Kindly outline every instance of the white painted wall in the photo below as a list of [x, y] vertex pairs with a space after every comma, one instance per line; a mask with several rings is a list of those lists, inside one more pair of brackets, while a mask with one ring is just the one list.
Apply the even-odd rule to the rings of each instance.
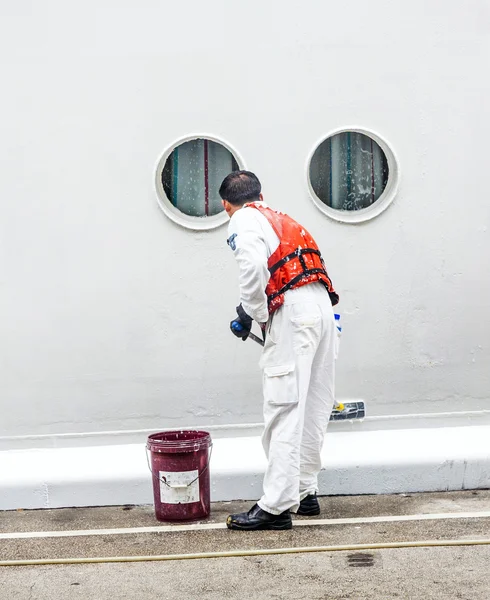
[[[208, 232], [190, 232], [171, 222], [157, 206], [153, 171], [165, 147], [186, 134], [208, 132], [230, 143], [261, 178], [267, 202], [300, 220], [317, 238], [341, 298], [344, 332], [338, 370], [338, 397], [365, 399], [371, 416], [488, 409], [490, 382], [490, 284], [488, 276], [490, 204], [487, 191], [490, 8], [485, 0], [417, 0], [405, 3], [375, 0], [281, 2], [252, 0], [239, 6], [220, 0], [180, 2], [91, 0], [82, 3], [18, 0], [0, 5], [1, 120], [0, 235], [0, 436], [116, 430], [256, 422], [262, 419], [258, 347], [235, 340], [227, 329], [237, 301], [236, 267], [226, 244], [226, 227]], [[383, 215], [363, 225], [345, 225], [330, 220], [313, 205], [307, 191], [304, 162], [318, 140], [332, 130], [353, 125], [371, 129], [389, 141], [397, 155], [403, 174], [397, 200]]]

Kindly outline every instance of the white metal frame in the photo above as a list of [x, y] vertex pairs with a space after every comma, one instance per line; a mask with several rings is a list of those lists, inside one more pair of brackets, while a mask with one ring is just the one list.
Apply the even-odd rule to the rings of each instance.
[[[373, 219], [386, 210], [393, 201], [397, 193], [400, 177], [400, 168], [396, 155], [387, 141], [378, 134], [368, 129], [357, 126], [339, 128], [330, 132], [319, 140], [314, 146], [309, 155], [306, 162], [306, 178], [310, 195], [314, 203], [321, 212], [325, 214], [330, 218], [337, 221], [353, 224], [364, 222]], [[371, 138], [378, 143], [386, 155], [389, 171], [387, 184], [381, 196], [370, 206], [361, 210], [351, 211], [338, 210], [331, 207], [322, 202], [315, 192], [311, 183], [310, 174], [310, 164], [313, 156], [319, 145], [329, 138], [337, 134], [346, 132], [350, 132], [361, 133]]]
[[206, 133], [192, 134], [179, 138], [166, 148], [157, 164], [155, 172], [155, 184], [157, 195], [157, 201], [159, 206], [168, 218], [179, 225], [188, 229], [199, 231], [204, 230], [210, 230], [221, 226], [228, 222], [228, 215], [224, 210], [216, 215], [199, 217], [187, 215], [173, 205], [164, 190], [161, 177], [167, 159], [175, 148], [186, 142], [198, 139], [206, 139], [220, 144], [230, 151], [241, 169], [246, 169], [245, 164], [240, 154], [236, 151], [234, 147], [226, 141], [214, 135]]

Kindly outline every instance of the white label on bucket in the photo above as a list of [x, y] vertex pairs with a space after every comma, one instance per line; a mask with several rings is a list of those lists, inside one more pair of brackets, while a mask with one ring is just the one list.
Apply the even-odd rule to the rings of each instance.
[[182, 472], [159, 472], [160, 484], [160, 499], [162, 503], [171, 504], [184, 504], [198, 502], [200, 494], [199, 485], [198, 470]]

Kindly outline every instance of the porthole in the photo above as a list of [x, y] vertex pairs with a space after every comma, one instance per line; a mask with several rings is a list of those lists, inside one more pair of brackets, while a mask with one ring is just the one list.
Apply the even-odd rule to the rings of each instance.
[[313, 200], [319, 209], [333, 219], [346, 222], [355, 223], [368, 220], [380, 214], [392, 201], [396, 192], [399, 176], [399, 170], [395, 155], [389, 146], [380, 136], [369, 131], [357, 128], [336, 130], [322, 140], [315, 148], [309, 158], [307, 168], [308, 183]]
[[158, 164], [156, 174], [156, 185], [158, 202], [165, 214], [175, 222], [185, 227], [199, 230], [216, 228], [229, 220], [224, 210], [218, 192], [222, 180], [231, 172], [245, 167], [235, 151], [222, 141], [206, 135], [183, 138], [166, 150]]

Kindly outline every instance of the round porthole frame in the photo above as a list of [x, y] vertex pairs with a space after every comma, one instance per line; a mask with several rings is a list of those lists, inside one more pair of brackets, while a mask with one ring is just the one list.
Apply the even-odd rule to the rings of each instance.
[[[353, 224], [365, 222], [377, 217], [389, 207], [393, 201], [397, 193], [400, 179], [400, 169], [398, 160], [395, 153], [390, 145], [383, 137], [371, 130], [357, 126], [343, 127], [331, 131], [317, 142], [309, 154], [306, 163], [306, 176], [310, 197], [317, 208], [323, 213], [335, 221]], [[338, 134], [347, 132], [360, 133], [373, 139], [381, 148], [385, 154], [388, 164], [388, 180], [384, 190], [378, 199], [369, 207], [353, 211], [345, 211], [332, 208], [323, 202], [317, 195], [313, 188], [310, 177], [310, 165], [315, 152], [320, 145], [328, 139]]]
[[244, 170], [246, 167], [243, 159], [233, 146], [223, 139], [211, 134], [205, 133], [198, 133], [184, 136], [178, 139], [166, 148], [157, 163], [155, 173], [155, 183], [157, 203], [166, 216], [171, 220], [177, 224], [188, 229], [196, 231], [211, 230], [220, 227], [229, 221], [229, 217], [224, 210], [215, 215], [203, 217], [199, 217], [187, 215], [174, 206], [167, 196], [163, 187], [162, 178], [162, 173], [168, 158], [174, 149], [186, 142], [199, 139], [206, 139], [222, 145], [232, 154], [240, 169]]

